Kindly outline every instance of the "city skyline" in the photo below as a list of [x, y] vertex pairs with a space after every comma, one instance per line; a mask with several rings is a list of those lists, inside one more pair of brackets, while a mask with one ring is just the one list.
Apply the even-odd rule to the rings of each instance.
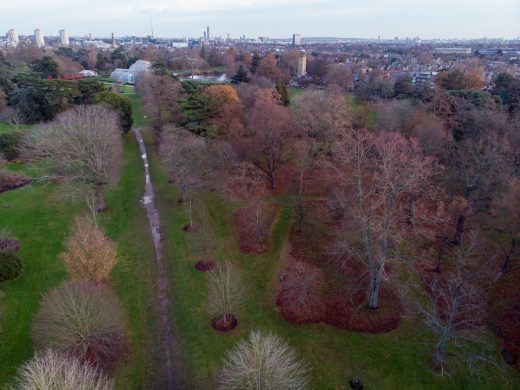
[[20, 35], [32, 35], [35, 29], [41, 29], [44, 34], [56, 36], [61, 29], [66, 29], [71, 36], [83, 36], [91, 33], [95, 36], [109, 36], [113, 31], [117, 36], [132, 35], [146, 36], [151, 34], [150, 18], [152, 18], [155, 37], [202, 37], [205, 26], [211, 26], [212, 36], [226, 37], [228, 33], [234, 38], [245, 34], [249, 37], [267, 36], [275, 38], [290, 38], [294, 32], [304, 36], [326, 36], [346, 38], [375, 38], [390, 39], [397, 35], [402, 38], [419, 36], [424, 39], [445, 38], [515, 38], [520, 36], [520, 4], [512, 0], [497, 0], [492, 3], [482, 0], [470, 2], [441, 0], [433, 4], [423, 4], [407, 0], [397, 0], [389, 4], [381, 0], [370, 0], [354, 5], [337, 0], [247, 0], [238, 5], [230, 0], [195, 0], [189, 3], [175, 1], [155, 0], [147, 4], [134, 0], [113, 0], [108, 5], [102, 0], [77, 0], [74, 7], [64, 0], [50, 0], [44, 3], [33, 0], [27, 0], [22, 4], [3, 4], [0, 25], [4, 32], [14, 27]]

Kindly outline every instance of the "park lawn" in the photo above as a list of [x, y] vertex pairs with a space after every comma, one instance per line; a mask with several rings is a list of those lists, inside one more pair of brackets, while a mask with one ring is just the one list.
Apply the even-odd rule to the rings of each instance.
[[[63, 186], [55, 183], [41, 182], [20, 189], [0, 194], [0, 228], [7, 227], [19, 238], [21, 245], [20, 255], [24, 268], [22, 275], [17, 280], [0, 283], [0, 379], [0, 387], [9, 382], [19, 365], [32, 357], [33, 349], [30, 334], [32, 319], [38, 307], [42, 294], [67, 278], [63, 264], [58, 257], [74, 216], [86, 210], [83, 203], [63, 195]], [[154, 378], [157, 365], [153, 351], [156, 340], [153, 315], [154, 267], [154, 253], [145, 210], [139, 202], [144, 190], [144, 170], [135, 136], [131, 133], [124, 136], [124, 163], [119, 182], [107, 191], [108, 210], [100, 218], [106, 233], [118, 244], [118, 262], [110, 277], [112, 287], [119, 298], [128, 318], [129, 328], [128, 336], [130, 348], [115, 373], [117, 389], [136, 389], [149, 388]], [[41, 170], [31, 165], [12, 164], [9, 169], [27, 172], [33, 176], [41, 175]]]
[[[295, 325], [286, 323], [276, 310], [275, 295], [276, 278], [286, 259], [284, 245], [292, 220], [292, 211], [281, 197], [277, 199], [283, 204], [273, 230], [272, 249], [263, 255], [247, 255], [240, 252], [237, 245], [232, 213], [240, 204], [219, 193], [199, 193], [194, 201], [195, 219], [202, 227], [198, 234], [185, 233], [181, 228], [189, 221], [185, 207], [175, 202], [175, 191], [168, 183], [155, 153], [149, 153], [151, 173], [156, 193], [157, 206], [161, 216], [163, 243], [173, 299], [174, 329], [179, 345], [176, 355], [179, 363], [177, 370], [181, 388], [213, 388], [224, 354], [253, 329], [273, 332], [283, 337], [312, 369], [311, 389], [349, 389], [348, 379], [360, 379], [368, 389], [472, 389], [520, 388], [517, 373], [504, 366], [504, 371], [486, 370], [483, 380], [471, 376], [465, 371], [456, 371], [451, 380], [437, 376], [428, 367], [428, 342], [431, 336], [412, 319], [405, 319], [399, 328], [386, 334], [370, 335], [344, 331], [323, 324]], [[241, 309], [237, 314], [240, 326], [228, 335], [213, 331], [210, 324], [211, 316], [206, 308], [207, 288], [207, 276], [193, 269], [194, 262], [204, 258], [211, 258], [218, 261], [231, 259], [242, 272], [245, 291]], [[149, 131], [145, 134], [148, 150], [152, 151], [152, 135]]]
[[34, 126], [32, 125], [21, 125], [16, 128], [8, 123], [4, 122], [0, 122], [0, 134], [14, 131], [26, 131], [32, 128]]

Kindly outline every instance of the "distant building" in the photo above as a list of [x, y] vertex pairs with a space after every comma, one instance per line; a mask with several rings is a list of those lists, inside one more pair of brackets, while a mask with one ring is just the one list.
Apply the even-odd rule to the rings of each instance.
[[83, 77], [95, 77], [99, 74], [97, 72], [90, 70], [83, 70], [78, 73]]
[[413, 72], [412, 75], [412, 81], [415, 87], [420, 88], [418, 89], [427, 87], [429, 88], [433, 88], [435, 84], [435, 79], [438, 73], [439, 72], [433, 71], [424, 71], [422, 72]]
[[7, 39], [9, 44], [13, 46], [18, 46], [19, 42], [19, 40], [17, 32], [15, 29], [10, 29], [7, 33]]
[[129, 69], [124, 69], [118, 68], [113, 71], [110, 77], [114, 79], [123, 83], [133, 84], [136, 82], [139, 75], [145, 73], [151, 73], [152, 69], [152, 65], [149, 61], [139, 60], [132, 65], [131, 65]]
[[66, 30], [62, 29], [63, 30], [59, 30], [60, 42], [61, 46], [69, 46], [70, 43], [69, 40], [68, 34]]
[[208, 25], [206, 28], [206, 36], [209, 41], [210, 39], [210, 29]]
[[457, 54], [468, 55], [472, 53], [472, 49], [471, 48], [463, 47], [442, 47], [440, 48], [435, 48], [434, 47], [433, 52], [439, 54]]
[[35, 44], [39, 47], [45, 47], [45, 43], [43, 33], [41, 29], [36, 29], [34, 30]]
[[306, 76], [306, 68], [307, 60], [306, 51], [301, 49], [298, 61], [298, 74], [297, 72], [298, 77], [301, 77]]
[[292, 43], [293, 45], [297, 46], [301, 45], [302, 41], [302, 37], [301, 34], [293, 34], [293, 38]]

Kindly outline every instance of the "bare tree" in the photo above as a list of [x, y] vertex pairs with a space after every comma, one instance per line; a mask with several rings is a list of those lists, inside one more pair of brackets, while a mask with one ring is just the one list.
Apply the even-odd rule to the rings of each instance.
[[96, 281], [103, 281], [107, 279], [110, 272], [117, 262], [117, 251], [116, 246], [102, 231], [89, 216], [78, 216], [75, 219], [70, 235], [64, 244], [65, 250], [60, 256], [64, 262], [67, 270], [72, 279], [76, 280], [85, 281], [91, 280]]
[[248, 135], [235, 143], [239, 155], [241, 154], [268, 175], [271, 190], [275, 188], [275, 176], [283, 162], [287, 160], [287, 154], [290, 144], [290, 137], [296, 128], [296, 124], [293, 117], [284, 107], [269, 101], [259, 100], [255, 105], [248, 113]]
[[51, 124], [41, 127], [30, 133], [26, 139], [26, 153], [28, 157], [38, 159], [43, 158], [49, 161], [50, 169], [68, 180], [80, 182], [92, 187], [96, 194], [97, 210], [102, 212], [106, 207], [104, 197], [105, 187], [117, 178], [122, 159], [122, 144], [120, 127], [117, 113], [103, 106], [95, 105], [76, 107], [59, 115]]
[[137, 89], [143, 99], [145, 113], [151, 118], [152, 125], [158, 135], [164, 123], [174, 123], [180, 118], [180, 107], [178, 102], [181, 86], [179, 82], [169, 76], [165, 76], [147, 75], [139, 80], [137, 84]]
[[117, 298], [106, 285], [97, 283], [82, 283], [66, 282], [60, 286], [51, 290], [43, 297], [41, 305], [35, 317], [32, 334], [37, 346], [41, 348], [53, 348], [71, 354], [80, 360], [102, 368], [111, 368], [124, 349], [126, 330], [126, 320]]
[[238, 306], [242, 298], [242, 293], [241, 274], [229, 260], [219, 264], [208, 274], [209, 280], [209, 290], [208, 294], [209, 300], [209, 306], [214, 317], [220, 317], [226, 325], [229, 321], [233, 311], [238, 309]]
[[163, 138], [161, 142], [160, 151], [171, 182], [176, 184], [178, 188], [178, 202], [184, 202], [189, 191], [196, 188], [201, 188], [210, 183], [210, 179], [214, 179], [218, 180], [218, 174], [224, 168], [228, 168], [231, 163], [235, 160], [234, 154], [229, 144], [221, 141], [210, 141], [181, 128], [171, 126], [167, 126], [164, 130]]
[[292, 110], [295, 116], [303, 127], [304, 134], [304, 138], [310, 145], [309, 151], [310, 155], [314, 158], [323, 153], [330, 153], [333, 143], [344, 134], [347, 130], [351, 128], [351, 114], [345, 96], [328, 91], [316, 90], [309, 90], [304, 93], [294, 98], [292, 105]]
[[396, 257], [392, 255], [392, 250], [401, 239], [399, 222], [403, 215], [402, 197], [426, 185], [432, 174], [433, 163], [432, 159], [425, 157], [415, 141], [407, 140], [397, 134], [387, 133], [377, 136], [364, 132], [360, 132], [341, 143], [335, 155], [341, 180], [342, 194], [347, 197], [353, 192], [353, 210], [351, 215], [357, 223], [361, 234], [361, 250], [349, 238], [343, 242], [343, 249], [349, 252], [367, 265], [370, 279], [367, 301], [369, 309], [377, 309], [379, 305], [379, 290], [385, 276], [387, 262]]
[[239, 343], [234, 349], [227, 353], [224, 368], [220, 371], [219, 389], [228, 390], [251, 389], [251, 390], [274, 389], [303, 390], [309, 386], [309, 370], [298, 358], [293, 350], [281, 339], [277, 336], [269, 333], [265, 334], [259, 331], [250, 332], [249, 338]]
[[77, 359], [51, 349], [49, 349], [42, 353], [38, 353], [29, 361], [22, 366], [16, 379], [13, 389], [22, 390], [46, 389], [79, 390], [110, 390], [114, 389], [114, 382], [96, 369], [88, 365], [82, 363]]
[[[458, 246], [446, 270], [441, 274], [431, 274], [423, 278], [427, 291], [428, 299], [425, 304], [421, 299], [417, 301], [418, 311], [427, 327], [435, 334], [435, 346], [432, 355], [432, 367], [444, 375], [446, 374], [446, 363], [449, 357], [455, 356], [454, 351], [458, 349], [458, 357], [467, 358], [468, 363], [475, 363], [477, 357], [472, 351], [464, 351], [465, 343], [484, 339], [483, 333], [485, 329], [487, 300], [486, 289], [492, 280], [492, 273], [480, 256], [476, 237], [472, 236], [467, 244]], [[478, 356], [478, 361], [485, 358]]]

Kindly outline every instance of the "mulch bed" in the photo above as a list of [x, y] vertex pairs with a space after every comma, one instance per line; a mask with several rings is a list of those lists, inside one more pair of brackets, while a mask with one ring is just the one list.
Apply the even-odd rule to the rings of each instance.
[[195, 269], [201, 272], [207, 272], [211, 270], [215, 267], [215, 263], [214, 261], [209, 259], [205, 259], [205, 260], [198, 261], [194, 266]]
[[[269, 248], [270, 240], [271, 227], [278, 213], [279, 206], [275, 204], [259, 203], [261, 204], [254, 204], [238, 210], [234, 214], [234, 220], [236, 228], [238, 232], [239, 247], [242, 252], [250, 254], [258, 254], [266, 252]], [[257, 211], [260, 217], [257, 225]]]
[[183, 229], [184, 231], [190, 233], [197, 233], [200, 228], [201, 227], [197, 224], [188, 224], [183, 227]]
[[213, 318], [211, 323], [213, 328], [218, 331], [221, 332], [226, 333], [231, 331], [237, 327], [238, 325], [238, 321], [234, 315], [230, 314], [227, 315], [227, 320], [224, 320], [224, 316], [222, 315]]
[[20, 246], [18, 240], [11, 238], [0, 238], [0, 252], [17, 252], [20, 248]]
[[[290, 233], [291, 250], [289, 255], [295, 260], [283, 272], [280, 279], [276, 303], [283, 318], [292, 323], [322, 323], [351, 331], [367, 333], [383, 333], [395, 329], [400, 325], [403, 308], [400, 299], [389, 288], [382, 286], [380, 290], [380, 307], [376, 310], [368, 309], [366, 304], [368, 285], [368, 277], [363, 278], [367, 273], [366, 266], [353, 259], [341, 262], [333, 253], [335, 242], [333, 238], [314, 233], [309, 229], [299, 233], [294, 230]], [[391, 272], [388, 266], [387, 272]]]
[[20, 188], [32, 183], [34, 180], [20, 173], [10, 171], [6, 170], [0, 169], [0, 193], [15, 189]]

